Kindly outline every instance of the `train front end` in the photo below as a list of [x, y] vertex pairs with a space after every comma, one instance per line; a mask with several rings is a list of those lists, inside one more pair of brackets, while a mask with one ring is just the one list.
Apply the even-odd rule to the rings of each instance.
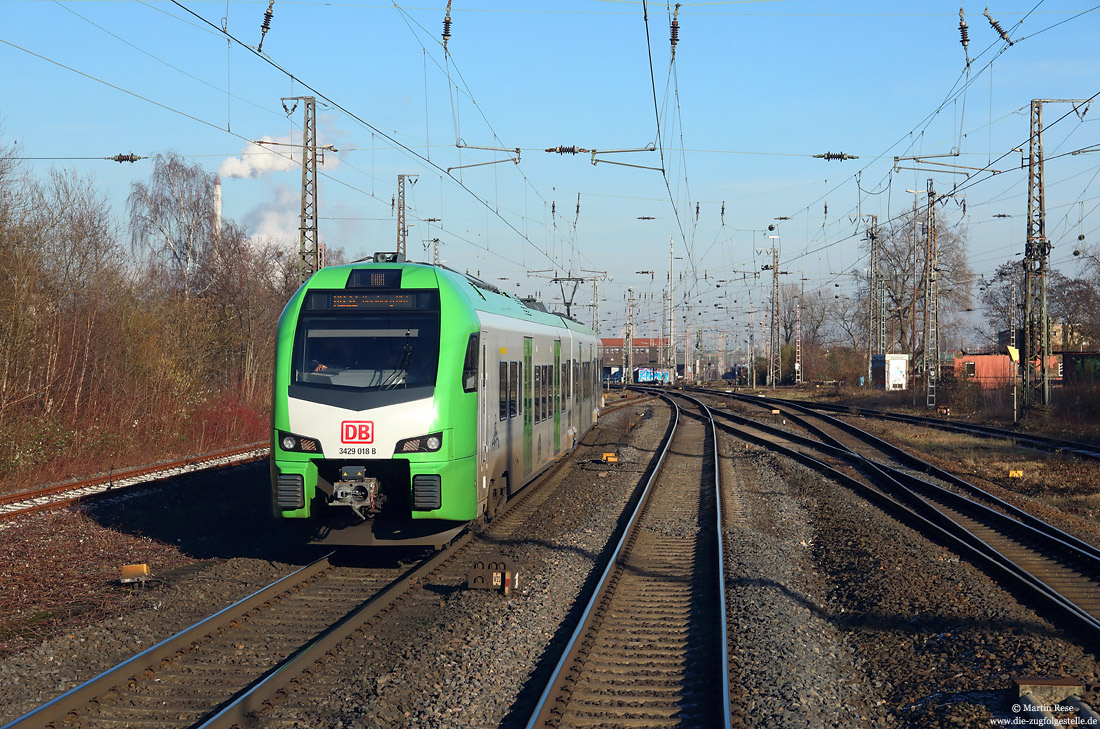
[[[395, 263], [323, 268], [291, 298], [279, 322], [276, 345], [271, 456], [272, 505], [276, 516], [304, 524], [312, 541], [341, 544], [443, 544], [479, 513], [476, 486], [476, 356], [477, 320], [453, 285], [428, 265]], [[475, 342], [472, 372], [467, 352]]]

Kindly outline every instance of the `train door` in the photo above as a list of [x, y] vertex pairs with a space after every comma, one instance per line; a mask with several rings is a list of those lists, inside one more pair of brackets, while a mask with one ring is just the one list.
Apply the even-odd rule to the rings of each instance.
[[488, 332], [482, 330], [480, 337], [481, 346], [479, 356], [478, 383], [478, 396], [477, 447], [477, 496], [480, 506], [487, 497], [488, 471], [488, 452], [490, 437], [490, 429], [488, 405], [489, 382], [488, 361], [486, 357], [486, 340]]
[[553, 452], [556, 456], [561, 451], [561, 424], [562, 398], [561, 363], [561, 340], [554, 340], [554, 346], [552, 376], [553, 388], [551, 400], [551, 404], [553, 415]]
[[534, 416], [533, 361], [533, 338], [524, 336], [523, 351], [522, 375], [523, 383], [523, 467], [525, 475], [530, 473], [533, 467], [533, 438]]
[[486, 333], [483, 329], [481, 340], [481, 352], [479, 405], [480, 457], [480, 470], [485, 471], [487, 462], [490, 440], [489, 434], [491, 429], [489, 419], [488, 397], [489, 389], [488, 385], [489, 371], [487, 356]]
[[588, 388], [587, 383], [588, 369], [585, 351], [587, 345], [581, 344], [579, 349], [580, 357], [580, 363], [579, 402], [580, 408], [579, 417], [580, 427], [582, 432], [587, 431], [589, 427], [589, 415]]

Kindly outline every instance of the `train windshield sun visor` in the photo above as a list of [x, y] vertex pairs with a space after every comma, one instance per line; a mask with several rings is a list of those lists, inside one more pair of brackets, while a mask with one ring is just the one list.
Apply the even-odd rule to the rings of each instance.
[[425, 314], [408, 316], [306, 316], [301, 319], [295, 345], [293, 384], [317, 388], [373, 391], [434, 386], [438, 363], [439, 347], [439, 314]]

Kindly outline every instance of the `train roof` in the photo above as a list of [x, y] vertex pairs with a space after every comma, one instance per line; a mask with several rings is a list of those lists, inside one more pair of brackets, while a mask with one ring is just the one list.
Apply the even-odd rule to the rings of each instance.
[[[438, 288], [443, 281], [448, 282], [464, 294], [473, 309], [517, 319], [524, 319], [550, 326], [560, 327], [594, 336], [594, 332], [587, 326], [563, 314], [548, 312], [541, 303], [533, 299], [520, 299], [474, 276], [443, 266], [407, 261], [358, 262], [348, 265], [321, 268], [307, 283], [305, 287], [330, 289], [347, 288], [351, 280], [351, 272], [357, 270], [400, 270], [410, 272], [401, 277], [401, 288]], [[432, 281], [425, 280], [425, 276], [432, 277]]]

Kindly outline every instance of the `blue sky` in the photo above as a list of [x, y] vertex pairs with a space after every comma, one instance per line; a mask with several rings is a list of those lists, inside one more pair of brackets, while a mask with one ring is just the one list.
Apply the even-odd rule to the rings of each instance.
[[[33, 171], [68, 166], [96, 177], [123, 221], [130, 183], [150, 177], [150, 162], [123, 165], [87, 157], [175, 152], [222, 175], [225, 213], [257, 235], [280, 235], [296, 244], [300, 178], [299, 160], [245, 153], [250, 139], [300, 140], [301, 111], [288, 118], [279, 97], [318, 94], [321, 141], [340, 150], [327, 155], [319, 196], [321, 240], [355, 258], [395, 247], [396, 221], [391, 205], [398, 173], [420, 175], [408, 194], [410, 259], [431, 260], [421, 241], [439, 237], [445, 262], [520, 294], [562, 297], [547, 277], [607, 272], [600, 285], [602, 333], [613, 336], [622, 326], [628, 286], [640, 297], [641, 334], [660, 334], [661, 292], [666, 288], [670, 237], [675, 246], [678, 300], [691, 295], [700, 325], [737, 327], [700, 311], [724, 303], [739, 317], [750, 298], [759, 312], [771, 280], [744, 275], [768, 262], [766, 228], [779, 217], [781, 269], [803, 272], [807, 288], [854, 290], [849, 273], [866, 266], [855, 215], [875, 213], [883, 221], [913, 205], [908, 189], [965, 187], [967, 210], [949, 203], [942, 212], [968, 236], [972, 268], [986, 274], [1023, 249], [1028, 189], [1016, 147], [1028, 139], [1028, 105], [1032, 98], [1088, 98], [1100, 91], [1100, 6], [1059, 0], [992, 1], [987, 9], [1016, 42], [1009, 48], [983, 18], [986, 3], [962, 2], [970, 35], [968, 73], [959, 37], [958, 2], [707, 2], [681, 5], [675, 63], [670, 63], [670, 6], [653, 3], [644, 5], [629, 0], [534, 3], [453, 0], [449, 59], [440, 44], [446, 3], [276, 2], [261, 57], [254, 52], [268, 0], [83, 1], [5, 0], [0, 5], [0, 139], [21, 151]], [[1048, 225], [1055, 267], [1072, 276], [1078, 233], [1093, 243], [1100, 234], [1100, 153], [1059, 156], [1046, 164]], [[1045, 108], [1047, 157], [1100, 144], [1100, 107], [1078, 117], [1063, 103]], [[958, 150], [958, 164], [999, 169], [971, 176], [894, 169], [894, 156], [945, 154]], [[640, 149], [657, 141], [657, 122], [662, 130], [657, 150], [599, 156], [546, 154], [544, 148]], [[576, 292], [577, 316], [591, 322], [591, 283]], [[520, 161], [446, 170], [515, 156], [476, 147], [520, 148]], [[841, 151], [860, 159], [834, 162], [811, 157]]]

